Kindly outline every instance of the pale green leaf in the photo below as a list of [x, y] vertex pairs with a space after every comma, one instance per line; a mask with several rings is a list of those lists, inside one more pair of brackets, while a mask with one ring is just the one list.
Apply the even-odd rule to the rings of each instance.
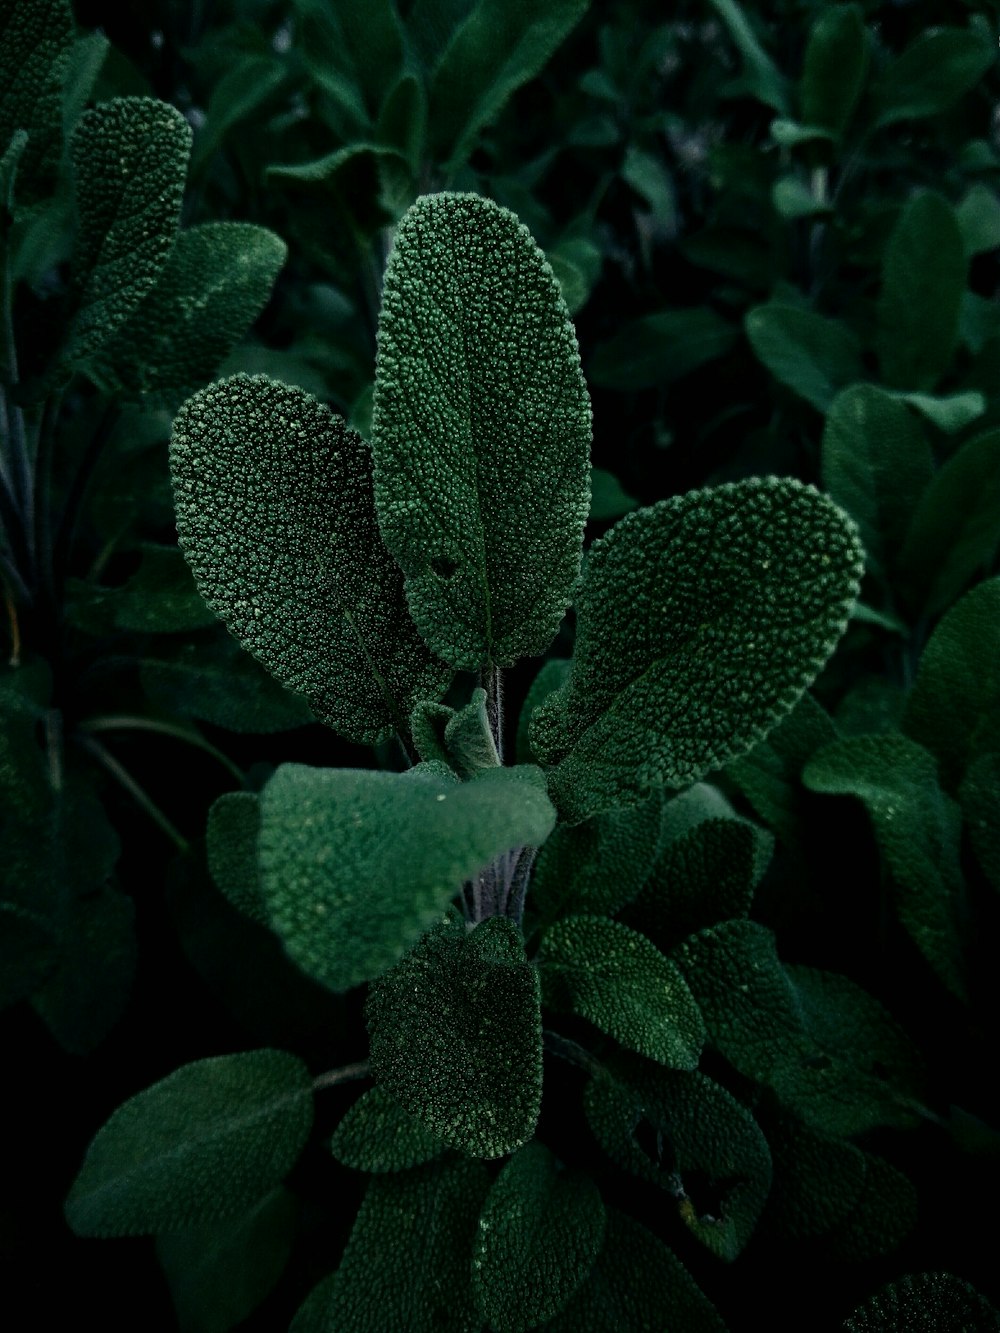
[[573, 331], [556, 281], [540, 250], [513, 214], [478, 196], [446, 193], [421, 197], [403, 218], [386, 272], [379, 328], [373, 423], [376, 504], [384, 541], [404, 571], [410, 611], [429, 646], [454, 666], [509, 665], [523, 655], [542, 653], [559, 627], [580, 569], [583, 530], [589, 507], [590, 410]]
[[313, 1097], [310, 1073], [297, 1057], [274, 1049], [199, 1060], [182, 1067], [119, 1107], [93, 1140], [66, 1203], [66, 1216], [73, 1231], [82, 1236], [136, 1235], [175, 1231], [232, 1217], [248, 1210], [280, 1182], [299, 1157], [312, 1125]]
[[550, 773], [550, 791], [566, 818], [574, 822], [617, 805], [636, 804], [658, 786], [684, 787], [747, 752], [791, 710], [832, 651], [845, 626], [857, 590], [862, 558], [852, 522], [824, 496], [792, 479], [756, 478], [666, 500], [627, 516], [591, 548], [577, 603], [577, 634], [570, 679], [535, 710], [530, 732], [532, 747], [544, 763], [560, 765]]
[[1000, 1313], [967, 1282], [946, 1272], [928, 1272], [908, 1275], [880, 1288], [861, 1306], [856, 1309], [843, 1325], [844, 1333], [996, 1333], [1000, 1328]]
[[286, 65], [272, 55], [237, 54], [213, 87], [205, 113], [204, 124], [195, 141], [191, 169], [200, 176], [206, 169], [228, 134], [236, 125], [252, 116], [280, 90], [286, 78]]
[[415, 700], [442, 694], [450, 674], [423, 646], [403, 604], [401, 575], [378, 537], [372, 493], [370, 452], [364, 442], [327, 408], [302, 391], [262, 377], [235, 376], [203, 390], [185, 404], [175, 421], [170, 453], [180, 539], [201, 593], [239, 641], [287, 687], [304, 694], [319, 718], [353, 740], [372, 742], [402, 728]]
[[827, 412], [839, 390], [864, 378], [858, 339], [845, 324], [802, 308], [777, 302], [771, 302], [751, 309], [745, 317], [746, 334], [756, 355], [776, 379], [822, 412]]
[[488, 714], [486, 690], [478, 686], [474, 691], [471, 701], [447, 720], [444, 730], [444, 744], [453, 768], [460, 777], [468, 780], [481, 772], [498, 766], [500, 761]]
[[807, 124], [824, 127], [839, 138], [847, 127], [864, 86], [869, 64], [869, 44], [862, 11], [858, 4], [838, 4], [821, 9], [809, 32], [799, 90], [802, 118]]
[[737, 329], [731, 321], [706, 306], [655, 312], [621, 325], [609, 340], [597, 344], [587, 366], [588, 376], [596, 385], [624, 391], [665, 386], [688, 375], [730, 351], [737, 339]]
[[991, 38], [981, 31], [945, 27], [921, 32], [899, 56], [888, 65], [875, 82], [872, 92], [876, 113], [873, 127], [882, 127], [904, 120], [936, 116], [945, 111], [976, 85], [995, 61], [996, 53]]
[[338, 1161], [355, 1169], [377, 1174], [406, 1170], [432, 1161], [448, 1150], [448, 1143], [427, 1129], [421, 1121], [406, 1111], [380, 1086], [375, 1086], [359, 1098], [339, 1123], [331, 1142], [331, 1151]]

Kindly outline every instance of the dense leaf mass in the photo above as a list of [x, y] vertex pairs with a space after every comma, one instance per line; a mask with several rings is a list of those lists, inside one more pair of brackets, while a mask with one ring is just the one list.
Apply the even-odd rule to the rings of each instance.
[[318, 717], [354, 741], [373, 741], [401, 727], [416, 699], [440, 695], [451, 673], [422, 644], [405, 609], [400, 573], [380, 541], [373, 507], [370, 456], [362, 439], [309, 394], [260, 376], [237, 375], [201, 391], [186, 403], [174, 422], [171, 458], [180, 539], [202, 594], [242, 644], [287, 687], [305, 694]]
[[960, 1278], [944, 1271], [908, 1275], [881, 1288], [850, 1316], [843, 1326], [846, 1333], [995, 1333], [1000, 1327], [1000, 1314], [986, 1299]]
[[446, 193], [421, 197], [402, 220], [386, 272], [380, 318], [373, 416], [376, 503], [384, 541], [403, 569], [411, 614], [428, 644], [454, 667], [508, 666], [522, 656], [544, 652], [565, 613], [580, 566], [584, 525], [589, 511], [590, 409], [575, 337], [556, 278], [525, 227], [508, 211], [479, 196]]
[[379, 1085], [362, 1095], [341, 1120], [331, 1142], [331, 1151], [340, 1162], [355, 1169], [376, 1174], [406, 1170], [433, 1160], [448, 1150], [448, 1144], [425, 1127], [422, 1122], [405, 1110]]
[[0, 0], [0, 151], [5, 150], [16, 130], [27, 131], [28, 138], [18, 169], [18, 193], [22, 202], [27, 202], [35, 192], [38, 177], [54, 166], [61, 143], [62, 129], [61, 86], [74, 33], [73, 15], [67, 0]]

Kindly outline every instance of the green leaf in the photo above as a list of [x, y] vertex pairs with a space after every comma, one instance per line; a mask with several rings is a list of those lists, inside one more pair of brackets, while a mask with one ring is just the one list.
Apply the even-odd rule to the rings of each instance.
[[442, 164], [447, 177], [468, 161], [481, 131], [492, 122], [516, 89], [537, 76], [589, 7], [589, 0], [551, 0], [542, 9], [526, 0], [476, 0], [457, 25], [448, 29], [447, 42], [434, 68], [430, 86], [430, 124], [434, 159]]
[[864, 378], [858, 339], [845, 324], [805, 309], [777, 302], [772, 302], [751, 309], [745, 317], [745, 330], [752, 347], [758, 358], [776, 379], [822, 412], [829, 409], [839, 390]]
[[527, 692], [518, 721], [515, 751], [518, 763], [533, 763], [535, 759], [529, 741], [529, 724], [534, 711], [544, 698], [564, 683], [570, 670], [570, 663], [568, 659], [555, 658], [547, 661], [541, 666]]
[[985, 395], [978, 391], [969, 391], [947, 395], [935, 395], [913, 392], [892, 391], [894, 396], [911, 406], [939, 429], [948, 434], [956, 433], [985, 413], [987, 404]]
[[181, 552], [175, 547], [144, 543], [141, 548], [141, 562], [136, 572], [113, 598], [114, 624], [117, 628], [146, 633], [181, 632], [203, 628], [216, 622], [215, 613], [207, 606], [195, 587], [190, 570]]
[[269, 918], [261, 890], [258, 862], [258, 841], [260, 829], [260, 798], [257, 793], [248, 791], [225, 792], [215, 800], [209, 811], [206, 829], [206, 848], [208, 868], [215, 885], [233, 906], [245, 916], [263, 926], [269, 926]]
[[100, 30], [86, 33], [76, 38], [70, 50], [62, 96], [62, 115], [64, 136], [68, 137], [87, 105], [94, 96], [95, 87], [112, 45]]
[[976, 85], [994, 62], [996, 53], [991, 39], [982, 31], [943, 27], [921, 33], [878, 77], [871, 92], [876, 110], [873, 128], [885, 127], [902, 120], [936, 116], [945, 111]]
[[230, 131], [237, 125], [253, 116], [280, 90], [286, 79], [286, 65], [272, 55], [241, 54], [236, 56], [213, 88], [205, 112], [205, 122], [195, 141], [192, 162], [192, 174], [201, 177]]
[[874, 1154], [866, 1153], [866, 1171], [863, 1189], [853, 1211], [844, 1224], [827, 1239], [828, 1252], [836, 1262], [861, 1263], [893, 1252], [917, 1225], [918, 1203], [916, 1191], [910, 1179], [901, 1171], [884, 1159]]
[[123, 1236], [175, 1231], [236, 1216], [249, 1209], [280, 1182], [296, 1161], [312, 1127], [313, 1097], [309, 1072], [297, 1057], [273, 1049], [199, 1060], [181, 1068], [121, 1105], [93, 1139], [66, 1203], [66, 1216], [72, 1229], [80, 1236]]
[[333, 990], [345, 990], [384, 972], [435, 922], [464, 883], [506, 850], [542, 843], [555, 821], [541, 772], [527, 766], [487, 770], [470, 782], [366, 770], [319, 769], [284, 763], [270, 780], [262, 793], [259, 853], [261, 888], [271, 923], [294, 960], [309, 974]]
[[932, 1272], [908, 1275], [882, 1287], [851, 1315], [843, 1325], [844, 1333], [996, 1333], [1000, 1326], [1000, 1314], [984, 1297], [965, 1281], [945, 1272]]
[[575, 315], [588, 299], [600, 276], [603, 260], [603, 253], [599, 246], [586, 236], [569, 234], [560, 238], [548, 251], [547, 257], [560, 285], [560, 289], [570, 315]]
[[593, 1270], [564, 1311], [544, 1327], [551, 1333], [624, 1333], [645, 1333], [660, 1326], [667, 1310], [673, 1327], [686, 1333], [727, 1333], [724, 1323], [685, 1268], [669, 1249], [637, 1222], [615, 1210], [608, 1210], [605, 1241]]
[[849, 1219], [863, 1193], [867, 1171], [867, 1154], [854, 1144], [811, 1129], [795, 1117], [784, 1115], [765, 1127], [774, 1165], [774, 1177], [763, 1220], [762, 1231], [779, 1242], [800, 1241], [826, 1237]]
[[420, 1120], [406, 1111], [379, 1085], [362, 1094], [339, 1123], [330, 1145], [334, 1157], [343, 1164], [358, 1170], [379, 1174], [406, 1170], [434, 1160], [447, 1151], [448, 1144], [425, 1127]]
[[877, 311], [878, 323], [875, 340], [883, 375], [889, 385], [905, 389], [933, 389], [950, 364], [957, 345], [961, 304], [967, 281], [968, 260], [958, 220], [947, 199], [931, 190], [910, 197], [888, 239], [883, 259], [882, 282]]
[[547, 929], [535, 959], [541, 973], [543, 1002], [553, 1009], [583, 1017], [627, 1048], [670, 1068], [695, 1069], [706, 1035], [700, 1011], [676, 965], [664, 956], [649, 939], [624, 924], [594, 916], [573, 915]]
[[293, 1333], [372, 1333], [376, 1330], [405, 1330], [409, 1333], [479, 1333], [481, 1322], [474, 1307], [470, 1275], [476, 1222], [489, 1188], [489, 1177], [481, 1162], [451, 1161], [418, 1168], [401, 1175], [377, 1176], [370, 1182], [335, 1278], [317, 1296], [307, 1323], [300, 1312]]
[[771, 190], [772, 205], [780, 217], [791, 220], [828, 215], [831, 211], [831, 205], [823, 198], [817, 196], [806, 182], [794, 174], [777, 179]]
[[62, 87], [75, 34], [73, 15], [67, 0], [2, 0], [0, 7], [0, 146], [4, 151], [17, 130], [27, 131], [28, 138], [19, 169], [19, 202], [23, 205], [41, 197], [58, 162], [62, 139]]
[[409, 608], [425, 641], [454, 667], [509, 666], [522, 655], [542, 653], [557, 630], [579, 575], [583, 530], [589, 507], [590, 410], [573, 331], [555, 279], [540, 250], [513, 214], [478, 196], [446, 193], [421, 197], [402, 220], [385, 276], [373, 413], [376, 506], [384, 541], [404, 571]]
[[465, 1153], [488, 1158], [504, 1156], [528, 1140], [534, 1132], [541, 1101], [542, 1047], [538, 972], [526, 962], [520, 932], [508, 918], [491, 917], [467, 934], [464, 922], [452, 918], [424, 937], [405, 958], [370, 987], [367, 1009], [373, 1071], [390, 1095], [434, 1133]]
[[470, 702], [448, 719], [444, 729], [444, 744], [452, 766], [457, 774], [464, 779], [471, 779], [479, 773], [499, 766], [500, 760], [487, 711], [487, 698], [485, 689], [477, 686]]
[[934, 753], [939, 762], [942, 780], [949, 791], [955, 790], [969, 766], [981, 755], [1000, 751], [1000, 576], [979, 583], [958, 602], [941, 621], [923, 651], [915, 683], [903, 719], [903, 731]]
[[69, 144], [75, 176], [79, 221], [74, 267], [80, 297], [64, 356], [77, 366], [98, 351], [127, 320], [155, 287], [176, 240], [192, 131], [181, 114], [171, 106], [151, 98], [114, 98], [83, 114]]
[[473, 0], [413, 0], [407, 22], [408, 35], [419, 60], [428, 70], [432, 70], [442, 54], [451, 36], [472, 8]]
[[817, 141], [831, 141], [835, 137], [830, 131], [819, 126], [808, 124], [803, 125], [791, 120], [776, 118], [771, 123], [769, 129], [771, 136], [780, 147], [793, 148], [805, 143], [813, 143]]
[[[918, 744], [902, 735], [854, 736], [835, 741], [815, 754], [803, 773], [803, 781], [813, 791], [856, 796], [868, 810], [882, 859], [892, 878], [896, 911], [905, 929], [946, 986], [962, 999], [966, 994], [960, 921], [964, 888], [959, 862], [960, 818], [956, 804], [940, 789], [935, 758]], [[952, 718], [961, 705], [957, 700], [951, 702]]]
[[326, 407], [302, 391], [262, 377], [236, 376], [201, 391], [186, 403], [175, 420], [170, 452], [180, 540], [202, 595], [240, 642], [286, 686], [304, 694], [319, 718], [352, 740], [371, 743], [402, 728], [415, 700], [442, 694], [451, 673], [422, 644], [403, 604], [401, 575], [379, 539], [372, 494], [370, 454], [365, 443]]
[[294, 7], [301, 46], [311, 72], [324, 87], [345, 82], [355, 85], [360, 93], [368, 118], [373, 121], [403, 68], [405, 35], [393, 0], [339, 0], [334, 7], [321, 0], [295, 0]]
[[157, 1237], [156, 1252], [171, 1293], [180, 1333], [227, 1333], [247, 1318], [273, 1289], [285, 1269], [295, 1238], [297, 1207], [294, 1197], [280, 1188], [264, 1196], [244, 1215], [222, 1222]]
[[209, 381], [264, 307], [288, 252], [284, 242], [271, 231], [248, 223], [206, 223], [181, 232], [154, 288], [119, 330], [98, 351], [87, 371], [106, 392], [117, 393], [132, 401], [175, 402]]
[[981, 182], [975, 182], [968, 190], [956, 208], [956, 216], [963, 238], [967, 255], [971, 256], [987, 253], [1000, 247], [1000, 202], [995, 191]]
[[427, 128], [427, 99], [423, 82], [414, 73], [404, 72], [389, 92], [381, 107], [374, 133], [378, 142], [402, 154], [407, 162], [414, 177], [419, 175], [425, 148]]
[[870, 572], [884, 575], [894, 568], [894, 558], [921, 493], [933, 474], [933, 458], [923, 430], [906, 406], [874, 386], [861, 384], [842, 391], [832, 404], [826, 420], [822, 442], [822, 475], [824, 490], [856, 520]]
[[560, 765], [550, 775], [550, 792], [565, 817], [573, 822], [618, 805], [636, 804], [658, 786], [683, 787], [745, 753], [790, 711], [832, 651], [846, 623], [858, 585], [862, 556], [851, 521], [824, 496], [792, 479], [756, 478], [670, 499], [628, 515], [592, 546], [577, 603], [577, 636], [570, 679], [535, 710], [530, 732], [532, 747], [544, 763]]
[[971, 844], [980, 866], [994, 888], [1000, 891], [1000, 823], [997, 819], [997, 811], [1000, 807], [1000, 754], [991, 753], [980, 756], [969, 766], [958, 792], [964, 820], [968, 828]]
[[968, 441], [950, 457], [928, 483], [914, 511], [900, 554], [900, 563], [914, 598], [926, 616], [934, 616], [951, 606], [977, 574], [990, 568], [1000, 545], [1000, 430], [991, 430]]
[[591, 474], [591, 503], [589, 516], [591, 521], [602, 521], [619, 518], [639, 506], [639, 502], [626, 492], [617, 477], [612, 473], [604, 469], [594, 468]]
[[760, 43], [739, 4], [734, 0], [708, 0], [725, 26], [739, 53], [743, 64], [742, 78], [735, 92], [745, 92], [786, 117], [789, 112], [789, 98], [787, 81]]
[[868, 36], [861, 7], [855, 3], [822, 8], [809, 33], [799, 91], [802, 119], [810, 126], [822, 126], [839, 139], [846, 130], [865, 84], [869, 60]]
[[58, 942], [51, 922], [43, 915], [15, 902], [0, 901], [0, 1010], [27, 998], [40, 987], [56, 965]]
[[674, 1198], [679, 1216], [703, 1245], [728, 1262], [736, 1258], [752, 1236], [770, 1188], [772, 1168], [767, 1142], [749, 1111], [719, 1085], [701, 1073], [622, 1063], [628, 1074], [622, 1078], [602, 1076], [591, 1080], [583, 1095], [587, 1121], [600, 1144], [620, 1168], [660, 1186]]
[[473, 1289], [479, 1312], [492, 1328], [504, 1333], [525, 1333], [550, 1319], [565, 1307], [587, 1277], [605, 1240], [605, 1210], [599, 1191], [587, 1174], [577, 1169], [561, 1169], [554, 1155], [539, 1142], [531, 1142], [519, 1149], [501, 1171], [489, 1193], [480, 1216], [473, 1260]]
[[625, 391], [664, 386], [684, 378], [705, 365], [727, 354], [736, 343], [737, 330], [732, 321], [725, 319], [707, 306], [655, 312], [623, 324], [611, 338], [597, 345], [588, 364], [588, 376], [595, 385]]

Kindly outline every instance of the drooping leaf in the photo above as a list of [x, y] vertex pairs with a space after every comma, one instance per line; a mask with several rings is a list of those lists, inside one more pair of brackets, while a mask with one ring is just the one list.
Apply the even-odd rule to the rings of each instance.
[[556, 281], [540, 250], [512, 213], [479, 196], [445, 193], [421, 197], [402, 219], [386, 273], [379, 327], [373, 424], [376, 505], [384, 541], [403, 570], [411, 614], [428, 645], [453, 666], [509, 665], [524, 655], [544, 652], [563, 616], [580, 568], [583, 529], [589, 508], [590, 410], [574, 334]]
[[489, 1188], [489, 1177], [481, 1162], [452, 1160], [397, 1174], [374, 1177], [370, 1183], [336, 1275], [313, 1297], [309, 1323], [299, 1313], [294, 1326], [295, 1333], [371, 1333], [377, 1330], [404, 1329], [413, 1333], [479, 1333], [482, 1324], [474, 1305], [470, 1274], [477, 1219]]
[[886, 245], [878, 307], [877, 349], [884, 378], [890, 385], [905, 389], [933, 389], [951, 362], [957, 343], [961, 303], [966, 284], [968, 262], [961, 230], [953, 209], [944, 197], [930, 190], [913, 196], [904, 207]]
[[493, 768], [501, 764], [488, 713], [486, 691], [481, 687], [476, 687], [470, 702], [448, 719], [444, 729], [444, 744], [452, 765], [461, 778], [470, 779], [479, 773]]
[[292, 957], [306, 972], [334, 990], [344, 990], [379, 975], [392, 965], [439, 917], [464, 884], [504, 851], [543, 842], [555, 820], [540, 771], [526, 766], [487, 770], [470, 782], [366, 770], [319, 769], [285, 763], [269, 781], [262, 794], [259, 859], [262, 895], [272, 924]]
[[373, 1071], [390, 1094], [432, 1132], [467, 1154], [490, 1158], [509, 1153], [532, 1137], [540, 1108], [542, 1057], [539, 974], [526, 962], [520, 933], [508, 918], [491, 917], [467, 934], [462, 920], [449, 920], [424, 937], [410, 953], [371, 986], [367, 1008]]
[[0, 7], [0, 152], [6, 149], [16, 131], [25, 131], [28, 137], [19, 168], [19, 198], [22, 205], [38, 199], [58, 161], [62, 137], [62, 86], [75, 33], [72, 10], [67, 0], [2, 0]]
[[868, 70], [869, 56], [868, 36], [861, 7], [856, 4], [838, 4], [819, 11], [809, 33], [799, 91], [802, 118], [806, 125], [823, 127], [839, 138], [846, 129], [864, 86]]
[[765, 478], [733, 483], [671, 499], [627, 516], [592, 546], [577, 603], [577, 636], [570, 679], [535, 710], [530, 732], [532, 748], [545, 763], [560, 765], [550, 773], [550, 791], [565, 817], [574, 822], [615, 806], [635, 804], [659, 786], [684, 787], [745, 753], [790, 711], [831, 652], [846, 623], [857, 588], [862, 556], [849, 518], [814, 490], [790, 479]]
[[111, 49], [110, 41], [101, 31], [85, 32], [75, 39], [70, 50], [62, 96], [62, 115], [64, 135], [68, 136], [93, 96], [97, 82]]
[[446, 175], [454, 173], [470, 156], [480, 131], [494, 119], [515, 90], [538, 74], [589, 7], [589, 0], [553, 0], [541, 9], [525, 0], [476, 0], [458, 23], [447, 30], [447, 40], [436, 62], [430, 86], [430, 131], [435, 160], [442, 163]]
[[258, 862], [258, 844], [261, 817], [259, 794], [249, 791], [233, 791], [220, 795], [210, 808], [206, 828], [206, 851], [209, 872], [217, 888], [237, 910], [261, 925], [269, 925], [268, 912], [262, 895]]
[[75, 176], [79, 221], [74, 262], [79, 292], [79, 304], [69, 334], [65, 358], [79, 365], [104, 346], [156, 286], [175, 242], [191, 140], [191, 129], [177, 109], [151, 98], [114, 98], [83, 114], [74, 130], [70, 147]]
[[971, 843], [980, 866], [995, 889], [1000, 890], [1000, 821], [997, 817], [1000, 806], [1000, 753], [987, 753], [980, 756], [969, 766], [958, 792], [964, 820], [968, 828]]
[[331, 1151], [338, 1161], [355, 1169], [376, 1174], [406, 1170], [434, 1160], [448, 1150], [448, 1143], [427, 1129], [421, 1121], [406, 1111], [379, 1085], [362, 1095], [341, 1120], [331, 1142]]
[[858, 385], [840, 392], [827, 415], [822, 442], [822, 474], [824, 490], [857, 521], [870, 572], [886, 574], [894, 569], [898, 551], [921, 494], [933, 475], [933, 462], [929, 444], [917, 420], [905, 405], [873, 385]]
[[770, 301], [749, 311], [745, 319], [747, 336], [757, 357], [776, 379], [822, 412], [826, 412], [840, 390], [863, 379], [864, 375], [858, 340], [845, 324], [799, 307]]
[[182, 632], [199, 629], [216, 623], [215, 613], [207, 606], [195, 587], [190, 570], [177, 547], [145, 543], [141, 548], [141, 562], [136, 572], [113, 598], [114, 608], [114, 625], [118, 628], [141, 632]]
[[119, 1107], [93, 1140], [66, 1202], [66, 1219], [79, 1236], [139, 1235], [181, 1230], [239, 1215], [253, 1206], [280, 1182], [298, 1157], [312, 1126], [313, 1096], [309, 1072], [299, 1058], [273, 1049], [198, 1060], [182, 1067]]
[[209, 381], [263, 308], [288, 252], [284, 242], [270, 230], [246, 222], [205, 223], [181, 232], [153, 289], [110, 340], [100, 348], [87, 370], [106, 391], [119, 393], [128, 400], [176, 402]]
[[956, 434], [986, 412], [987, 400], [984, 394], [976, 389], [944, 395], [894, 390], [893, 395], [910, 406], [946, 434]]
[[844, 1333], [995, 1333], [1000, 1327], [1000, 1313], [967, 1282], [947, 1272], [928, 1272], [905, 1276], [882, 1287], [851, 1315], [843, 1325]]
[[667, 310], [644, 316], [622, 325], [610, 339], [597, 345], [587, 367], [588, 377], [594, 384], [618, 390], [629, 391], [669, 384], [690, 374], [704, 365], [725, 355], [735, 344], [737, 332], [733, 323], [706, 306], [683, 310]]
[[302, 391], [262, 377], [233, 376], [189, 398], [175, 420], [170, 452], [180, 540], [202, 595], [240, 642], [288, 687], [304, 694], [319, 717], [352, 740], [372, 742], [401, 727], [416, 699], [440, 696], [451, 674], [422, 644], [403, 604], [401, 575], [379, 539], [373, 502], [369, 452], [364, 442], [327, 408]]
[[553, 1009], [583, 1017], [625, 1047], [671, 1068], [695, 1069], [706, 1035], [700, 1010], [679, 970], [645, 936], [621, 923], [594, 916], [572, 915], [547, 929], [535, 960], [540, 969], [544, 1003]]
[[920, 34], [878, 77], [872, 91], [876, 112], [874, 127], [879, 128], [904, 120], [935, 116], [946, 110], [977, 84], [996, 58], [992, 42], [981, 30], [955, 28], [938, 28]]
[[231, 1219], [157, 1237], [156, 1254], [168, 1282], [180, 1333], [227, 1333], [245, 1320], [272, 1290], [286, 1267], [295, 1236], [297, 1208], [294, 1196], [280, 1188], [264, 1196], [244, 1214]]
[[1000, 543], [1000, 430], [991, 430], [964, 443], [929, 481], [913, 513], [899, 559], [910, 595], [926, 616], [935, 616], [951, 606], [977, 573], [990, 569]]
[[478, 1309], [490, 1327], [504, 1333], [525, 1333], [551, 1318], [564, 1308], [587, 1277], [605, 1240], [605, 1210], [599, 1191], [587, 1174], [575, 1169], [561, 1169], [554, 1155], [539, 1142], [528, 1143], [517, 1151], [494, 1182], [480, 1216], [473, 1260], [473, 1288]]

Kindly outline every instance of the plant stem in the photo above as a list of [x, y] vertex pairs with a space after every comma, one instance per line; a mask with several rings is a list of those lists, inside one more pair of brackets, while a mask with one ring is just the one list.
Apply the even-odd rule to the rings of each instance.
[[588, 1051], [577, 1043], [549, 1029], [543, 1029], [543, 1041], [544, 1049], [595, 1076], [603, 1075], [605, 1071], [601, 1062]]
[[489, 663], [479, 673], [480, 683], [486, 694], [486, 707], [487, 717], [499, 760], [502, 765], [504, 756], [503, 745], [503, 682], [501, 669]]
[[523, 918], [524, 904], [531, 873], [538, 848], [526, 846], [521, 848], [514, 865], [504, 911], [519, 927]]
[[[4, 587], [4, 601], [8, 620], [11, 639], [11, 649], [8, 661], [9, 667], [16, 667], [20, 665], [21, 653], [21, 642], [20, 629], [16, 606], [10, 591], [5, 582]], [[4, 563], [0, 563], [0, 573], [6, 577], [7, 571]], [[0, 556], [0, 562], [4, 559]]]
[[314, 1091], [319, 1091], [346, 1082], [369, 1077], [371, 1073], [370, 1062], [362, 1061], [326, 1072], [314, 1078], [312, 1086]]
[[172, 737], [207, 753], [220, 762], [242, 787], [246, 787], [246, 775], [229, 757], [194, 730], [189, 730], [177, 724], [134, 715], [104, 715], [88, 719], [79, 724], [79, 731], [90, 735], [104, 731], [123, 730], [147, 731]]
[[132, 797], [182, 853], [188, 851], [189, 843], [169, 819], [118, 760], [113, 757], [103, 745], [85, 735], [78, 734], [79, 742], [119, 783]]

